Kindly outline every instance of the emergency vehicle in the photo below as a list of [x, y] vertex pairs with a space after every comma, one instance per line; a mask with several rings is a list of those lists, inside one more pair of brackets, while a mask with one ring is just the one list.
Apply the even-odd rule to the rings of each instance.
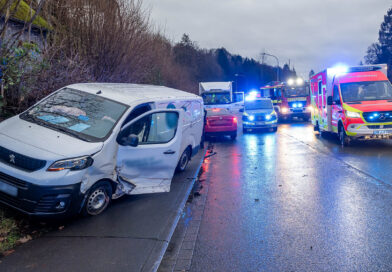
[[326, 132], [332, 132], [338, 134], [342, 146], [348, 145], [351, 139], [388, 139], [392, 138], [392, 87], [387, 77], [387, 64], [380, 64], [378, 65], [372, 65], [353, 67], [345, 67], [341, 66], [327, 69], [314, 75], [311, 79], [311, 97], [313, 109], [312, 112], [312, 121], [315, 130], [321, 133]]
[[244, 103], [244, 92], [233, 92], [232, 81], [226, 82], [199, 82], [199, 95], [203, 97], [204, 105], [206, 110], [218, 108], [222, 108], [227, 110], [233, 113], [239, 113], [240, 109], [243, 109]]
[[271, 98], [274, 105], [275, 109], [278, 114], [280, 119], [286, 120], [289, 119], [293, 119], [293, 117], [300, 118], [306, 121], [309, 121], [311, 116], [310, 97], [309, 85], [301, 78], [292, 78], [285, 82], [272, 82], [265, 86], [260, 88], [263, 95], [261, 96]]

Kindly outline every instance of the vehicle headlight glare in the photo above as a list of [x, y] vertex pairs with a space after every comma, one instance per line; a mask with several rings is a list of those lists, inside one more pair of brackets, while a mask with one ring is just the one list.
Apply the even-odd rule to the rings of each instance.
[[58, 171], [67, 170], [75, 171], [84, 169], [92, 165], [93, 164], [93, 160], [91, 157], [87, 156], [82, 156], [84, 157], [75, 158], [71, 159], [61, 160], [55, 162], [46, 170], [49, 171], [54, 172]]
[[281, 110], [283, 114], [289, 113], [288, 112], [288, 108], [284, 107], [283, 106], [282, 110]]
[[253, 115], [249, 115], [251, 116], [248, 116], [248, 118], [250, 121], [254, 121], [255, 117]]
[[360, 118], [360, 113], [358, 112], [346, 111], [346, 116], [350, 118]]
[[271, 115], [267, 114], [269, 115], [266, 115], [266, 120], [270, 120], [271, 119]]

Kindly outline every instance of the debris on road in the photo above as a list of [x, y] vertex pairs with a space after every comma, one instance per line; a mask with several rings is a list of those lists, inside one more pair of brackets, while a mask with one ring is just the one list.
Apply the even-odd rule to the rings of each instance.
[[205, 159], [208, 158], [217, 154], [216, 152], [212, 152], [214, 153], [209, 154], [204, 157]]

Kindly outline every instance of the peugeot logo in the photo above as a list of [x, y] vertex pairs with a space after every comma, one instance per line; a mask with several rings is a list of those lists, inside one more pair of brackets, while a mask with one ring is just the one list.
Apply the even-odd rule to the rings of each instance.
[[10, 163], [14, 163], [15, 165], [15, 155], [14, 154], [10, 154], [9, 157], [9, 161]]
[[381, 113], [379, 117], [379, 120], [385, 120], [386, 118], [385, 114]]

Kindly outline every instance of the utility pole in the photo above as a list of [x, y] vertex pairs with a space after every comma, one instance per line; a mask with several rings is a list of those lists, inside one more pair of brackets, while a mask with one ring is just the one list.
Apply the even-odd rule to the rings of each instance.
[[279, 81], [279, 61], [278, 57], [277, 57], [274, 55], [263, 52], [262, 54], [261, 54], [264, 61], [264, 56], [269, 56], [275, 58], [275, 59], [277, 62], [277, 81]]

